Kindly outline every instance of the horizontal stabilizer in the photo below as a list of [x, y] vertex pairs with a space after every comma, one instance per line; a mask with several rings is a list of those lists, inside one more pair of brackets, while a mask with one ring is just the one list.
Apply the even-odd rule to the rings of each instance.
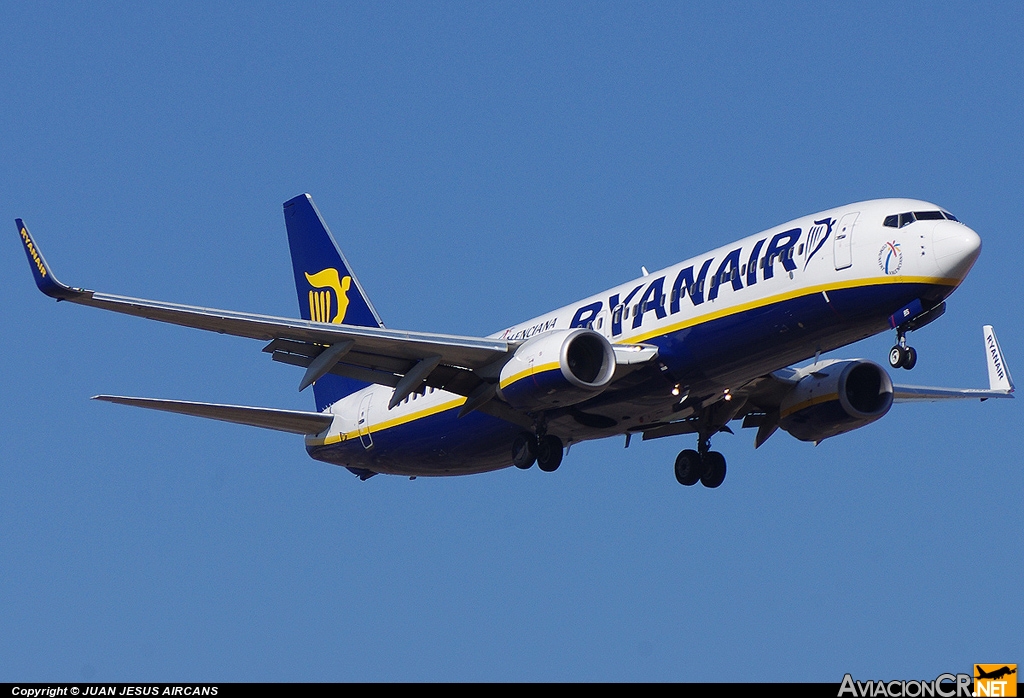
[[333, 421], [333, 415], [319, 413], [266, 408], [149, 398], [143, 398], [102, 395], [96, 395], [92, 399], [145, 408], [194, 416], [304, 435], [317, 434], [327, 429]]

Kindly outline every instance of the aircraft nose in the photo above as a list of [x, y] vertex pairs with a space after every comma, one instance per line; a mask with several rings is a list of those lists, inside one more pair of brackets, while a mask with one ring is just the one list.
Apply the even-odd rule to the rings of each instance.
[[949, 277], [961, 278], [965, 277], [979, 256], [981, 248], [981, 240], [979, 235], [970, 228], [962, 224], [950, 221], [940, 221], [936, 226], [933, 232], [933, 244], [936, 261], [941, 271]]

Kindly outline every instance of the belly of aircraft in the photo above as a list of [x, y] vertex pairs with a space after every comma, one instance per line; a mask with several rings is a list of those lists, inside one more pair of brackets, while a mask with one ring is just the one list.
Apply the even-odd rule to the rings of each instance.
[[[618, 384], [590, 401], [548, 414], [547, 429], [568, 444], [642, 430], [645, 424], [673, 419], [680, 398], [670, 392], [677, 383], [693, 396], [708, 395], [725, 388], [735, 389], [760, 376], [884, 331], [890, 314], [917, 297], [935, 305], [952, 291], [951, 287], [922, 284], [892, 283], [813, 293], [762, 307], [746, 310], [648, 340], [659, 347], [660, 365], [640, 373], [630, 382]], [[325, 462], [383, 473], [417, 476], [468, 474], [500, 469], [511, 465], [511, 443], [522, 428], [478, 411], [459, 419], [457, 407], [414, 421], [370, 433], [370, 439], [353, 438], [340, 443], [307, 448], [312, 457]], [[611, 421], [595, 427], [594, 415]]]

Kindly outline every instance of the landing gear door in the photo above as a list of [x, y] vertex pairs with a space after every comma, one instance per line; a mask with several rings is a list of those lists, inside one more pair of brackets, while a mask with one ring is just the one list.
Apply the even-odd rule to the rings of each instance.
[[372, 437], [370, 431], [369, 419], [370, 403], [372, 396], [372, 392], [364, 396], [360, 403], [357, 424], [359, 438], [363, 447], [368, 450], [373, 447]]
[[840, 270], [848, 268], [852, 265], [852, 235], [855, 224], [859, 216], [859, 212], [853, 212], [844, 215], [837, 225], [836, 234], [834, 240], [834, 261], [836, 270]]

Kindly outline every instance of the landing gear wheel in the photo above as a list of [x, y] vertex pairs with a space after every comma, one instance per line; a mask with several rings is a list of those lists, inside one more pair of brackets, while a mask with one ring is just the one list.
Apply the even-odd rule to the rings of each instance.
[[558, 437], [551, 435], [547, 435], [538, 440], [536, 455], [538, 465], [541, 470], [547, 472], [554, 472], [559, 466], [561, 462], [563, 453], [563, 446], [562, 442]]
[[902, 367], [906, 359], [906, 350], [901, 345], [894, 345], [890, 351], [889, 356], [889, 363], [893, 369]]
[[726, 475], [726, 461], [723, 455], [718, 452], [709, 451], [704, 456], [705, 473], [700, 478], [702, 484], [708, 488], [718, 488], [723, 482]]
[[905, 355], [902, 366], [904, 369], [909, 370], [913, 369], [917, 362], [917, 351], [912, 347], [907, 347], [904, 349]]
[[520, 469], [530, 469], [536, 460], [537, 447], [535, 438], [529, 434], [524, 433], [517, 436], [513, 442], [512, 453], [512, 461], [515, 466]]
[[675, 461], [675, 475], [678, 482], [685, 486], [691, 486], [700, 480], [704, 472], [704, 468], [702, 460], [697, 451], [688, 449], [680, 452]]

